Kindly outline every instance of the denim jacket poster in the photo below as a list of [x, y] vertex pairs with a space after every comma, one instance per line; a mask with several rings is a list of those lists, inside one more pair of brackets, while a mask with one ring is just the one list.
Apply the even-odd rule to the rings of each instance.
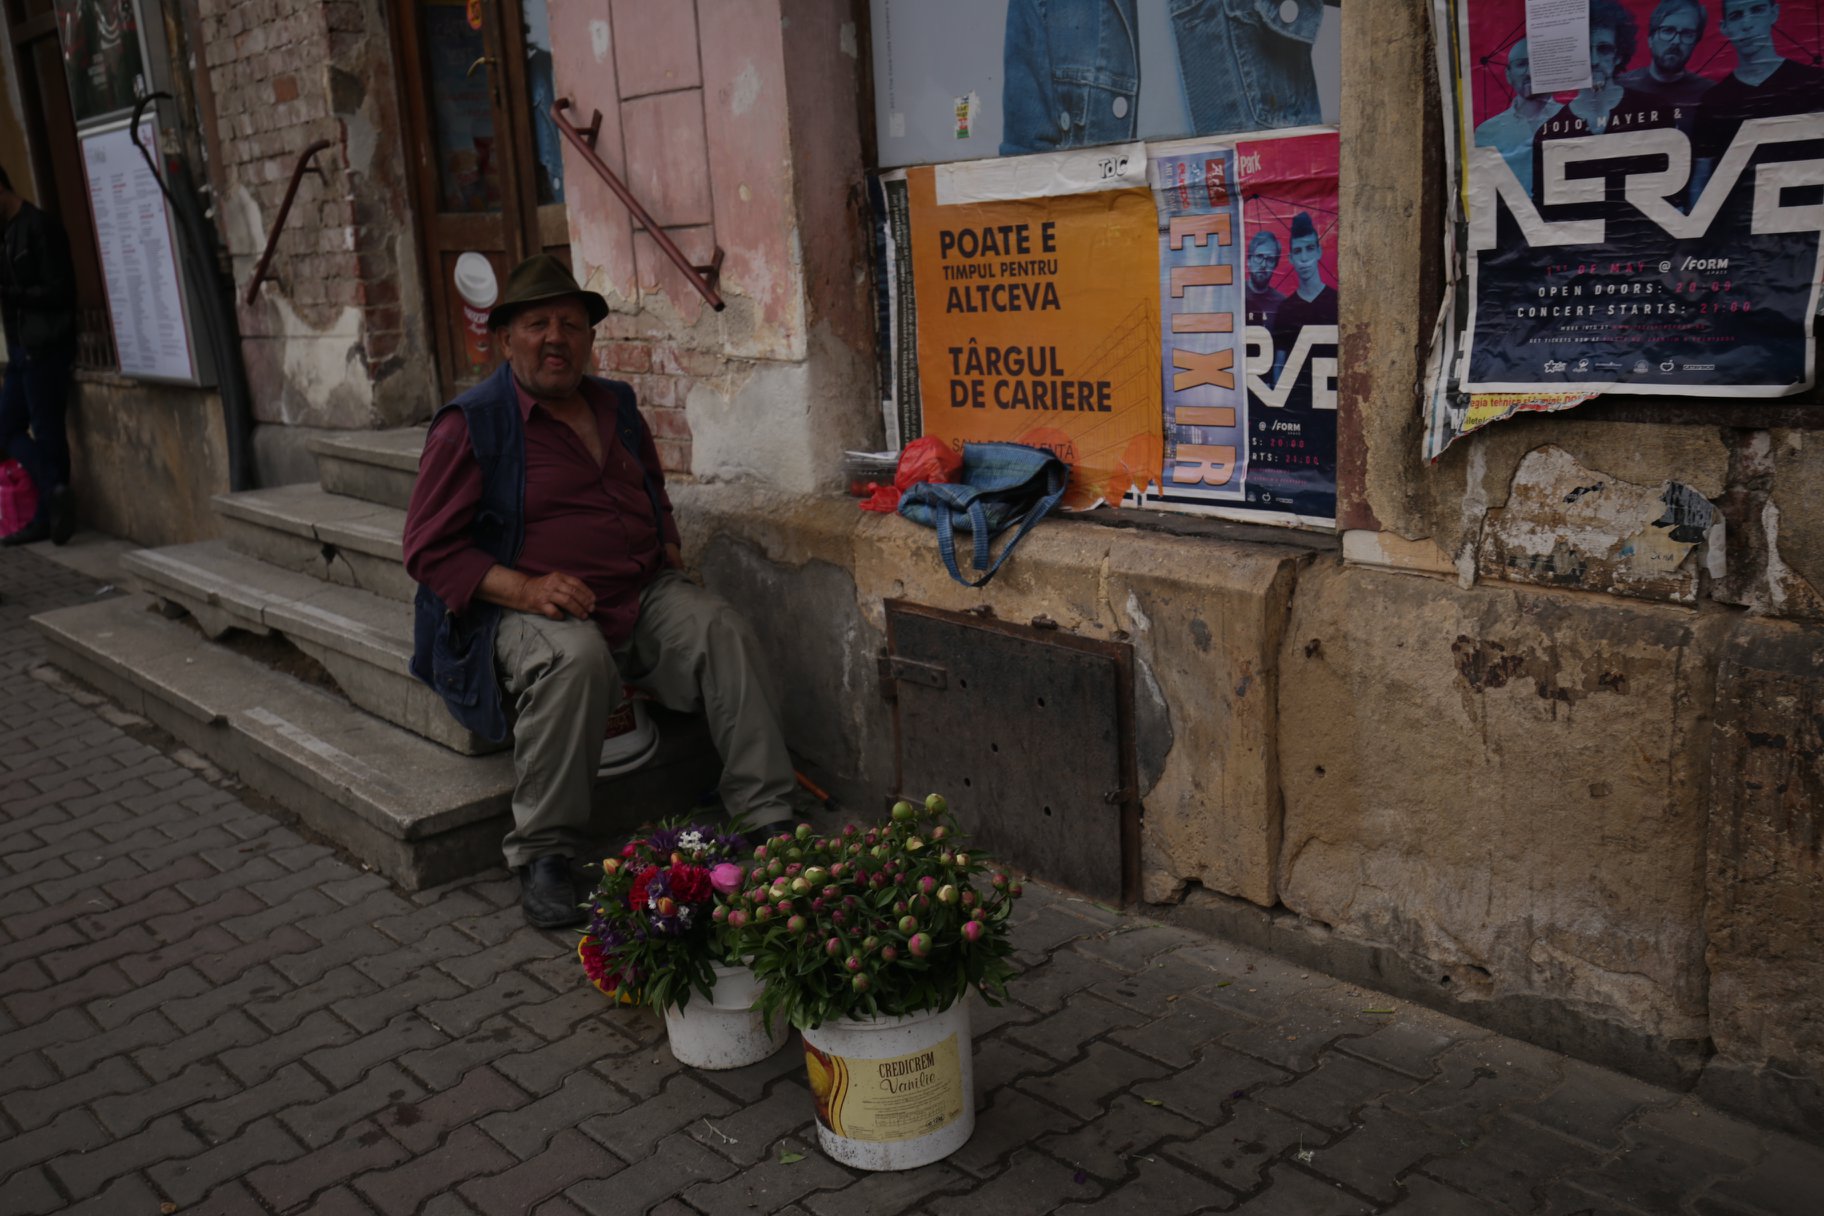
[[1824, 116], [1824, 0], [1590, 0], [1588, 87], [1550, 91], [1536, 87], [1523, 0], [1438, 0], [1440, 52], [1458, 81], [1452, 114], [1461, 184], [1453, 256], [1462, 270], [1447, 302], [1434, 352], [1426, 453], [1435, 457], [1454, 437], [1517, 411], [1565, 409], [1601, 393], [1770, 398], [1802, 391], [1815, 383], [1815, 324], [1824, 256]]
[[1333, 524], [1335, 508], [1337, 368], [1337, 202], [1338, 136], [1320, 131], [1233, 141], [1189, 141], [1152, 148], [1150, 177], [1158, 208], [1162, 348], [1163, 456], [1161, 481], [1143, 497], [1144, 504], [1253, 521], [1323, 527]]
[[1340, 89], [1339, 0], [871, 0], [880, 160], [886, 166], [1044, 152], [1133, 141], [1285, 128], [1335, 121]]

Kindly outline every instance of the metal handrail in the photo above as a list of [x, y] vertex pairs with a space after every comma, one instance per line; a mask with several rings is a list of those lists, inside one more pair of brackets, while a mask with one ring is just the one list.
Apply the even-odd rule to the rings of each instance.
[[558, 129], [624, 204], [672, 262], [715, 311], [722, 311], [726, 306], [716, 289], [724, 254], [718, 245], [710, 265], [695, 267], [596, 152], [594, 146], [601, 126], [602, 116], [599, 110], [595, 112], [590, 126], [585, 130], [577, 127], [565, 112], [573, 107], [570, 98], [558, 98], [553, 105], [550, 115]]
[[244, 296], [245, 304], [252, 305], [263, 282], [273, 277], [270, 273], [270, 264], [275, 254], [277, 242], [286, 223], [303, 175], [307, 171], [317, 172], [321, 179], [322, 171], [309, 163], [316, 155], [332, 146], [330, 140], [317, 140], [304, 149], [295, 165], [278, 213], [268, 236], [266, 244]]

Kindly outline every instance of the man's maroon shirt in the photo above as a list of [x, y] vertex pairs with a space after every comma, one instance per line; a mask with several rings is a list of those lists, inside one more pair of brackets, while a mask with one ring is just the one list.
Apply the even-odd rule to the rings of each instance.
[[[582, 580], [596, 596], [593, 618], [611, 646], [627, 640], [638, 617], [640, 592], [667, 563], [663, 545], [679, 541], [651, 434], [642, 423], [640, 459], [636, 461], [618, 439], [613, 389], [586, 378], [580, 388], [594, 415], [605, 463], [598, 468], [581, 438], [514, 383], [525, 433], [526, 472], [524, 542], [514, 569], [533, 578], [558, 571]], [[495, 559], [472, 543], [469, 530], [482, 493], [482, 480], [462, 411], [450, 410], [429, 431], [403, 535], [406, 571], [458, 614], [465, 611]], [[663, 532], [656, 524], [641, 465], [655, 476], [663, 509]]]

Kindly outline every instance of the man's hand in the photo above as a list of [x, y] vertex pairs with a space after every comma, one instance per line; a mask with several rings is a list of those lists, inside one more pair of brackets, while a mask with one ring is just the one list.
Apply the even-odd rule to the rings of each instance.
[[665, 542], [663, 546], [666, 562], [670, 567], [680, 570], [685, 569], [680, 548], [676, 543]]
[[588, 617], [595, 607], [595, 596], [587, 585], [575, 577], [557, 572], [534, 578], [496, 564], [483, 578], [475, 593], [477, 598], [515, 610], [540, 614], [552, 620], [560, 620], [567, 616], [582, 619]]
[[566, 574], [554, 572], [537, 578], [529, 578], [522, 583], [513, 606], [521, 611], [537, 612], [552, 620], [562, 620], [566, 615], [579, 619], [587, 618], [593, 611], [595, 604], [595, 595], [582, 581]]

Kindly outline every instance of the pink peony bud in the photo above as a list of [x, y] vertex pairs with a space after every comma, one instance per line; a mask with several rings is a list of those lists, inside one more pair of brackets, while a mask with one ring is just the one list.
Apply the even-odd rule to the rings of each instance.
[[916, 932], [918, 928], [918, 922], [916, 917], [907, 915], [900, 918], [897, 925], [898, 931], [903, 934], [910, 935]]
[[795, 935], [803, 933], [809, 923], [803, 915], [792, 915], [786, 923], [787, 932]]
[[962, 927], [962, 936], [969, 942], [973, 943], [979, 941], [985, 932], [985, 924], [977, 920], [971, 920], [964, 923]]
[[826, 954], [831, 957], [835, 957], [841, 953], [842, 949], [842, 943], [839, 938], [832, 936], [827, 939], [824, 945], [824, 949]]
[[929, 934], [921, 932], [913, 935], [907, 942], [908, 949], [913, 956], [919, 958], [927, 957], [932, 948], [932, 940]]
[[727, 922], [731, 928], [738, 929], [745, 927], [748, 922], [749, 917], [748, 913], [742, 910], [736, 909], [729, 912]]
[[729, 895], [738, 890], [745, 877], [742, 867], [731, 862], [722, 862], [710, 869], [710, 882], [713, 889], [720, 894]]
[[927, 895], [934, 893], [937, 888], [937, 882], [934, 876], [927, 875], [920, 878], [917, 885], [920, 892]]

